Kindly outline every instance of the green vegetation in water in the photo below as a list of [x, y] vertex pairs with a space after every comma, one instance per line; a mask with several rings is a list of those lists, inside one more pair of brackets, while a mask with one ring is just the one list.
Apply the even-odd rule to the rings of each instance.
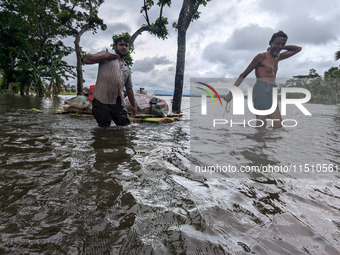
[[76, 96], [77, 94], [78, 93], [68, 92], [64, 92], [59, 94], [60, 95], [72, 95]]

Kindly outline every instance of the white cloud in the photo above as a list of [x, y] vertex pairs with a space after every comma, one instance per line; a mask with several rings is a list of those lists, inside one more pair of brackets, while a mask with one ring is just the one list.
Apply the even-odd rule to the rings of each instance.
[[173, 64], [171, 61], [164, 56], [160, 57], [156, 56], [157, 57], [151, 57], [153, 58], [148, 57], [141, 60], [137, 60], [133, 65], [132, 70], [133, 71], [145, 72], [146, 73], [151, 71], [155, 69], [156, 65], [166, 65]]
[[279, 27], [282, 27], [284, 31], [288, 34], [289, 40], [291, 39], [298, 43], [307, 44], [312, 44], [321, 45], [333, 40], [337, 39], [337, 35], [329, 23], [324, 20], [317, 20], [316, 18], [309, 16], [293, 16], [288, 18], [282, 19], [279, 24]]
[[234, 30], [231, 36], [227, 42], [225, 46], [230, 50], [265, 50], [269, 45], [269, 41], [272, 35], [275, 31], [271, 28], [267, 27], [262, 27], [255, 24], [249, 24], [249, 25]]

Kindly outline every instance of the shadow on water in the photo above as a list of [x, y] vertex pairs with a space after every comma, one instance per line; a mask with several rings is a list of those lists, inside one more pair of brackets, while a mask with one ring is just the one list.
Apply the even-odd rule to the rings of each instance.
[[79, 248], [83, 254], [118, 254], [121, 248], [124, 244], [130, 229], [135, 220], [136, 206], [136, 202], [133, 196], [129, 192], [125, 192], [120, 181], [116, 176], [120, 176], [124, 170], [125, 166], [129, 164], [131, 156], [126, 152], [131, 145], [129, 133], [123, 128], [114, 127], [104, 130], [97, 128], [92, 131], [93, 139], [91, 146], [94, 151], [93, 158], [89, 161], [93, 163], [91, 169], [83, 176], [82, 187], [79, 193], [87, 203], [86, 210], [82, 214], [83, 223], [77, 224], [79, 227], [75, 240], [84, 240]]
[[248, 149], [241, 152], [245, 159], [249, 161], [251, 166], [257, 166], [264, 165], [262, 166], [271, 165], [275, 165], [279, 163], [280, 162], [269, 155], [268, 151], [271, 148], [267, 146], [268, 141], [270, 143], [275, 142], [275, 140], [283, 139], [279, 136], [271, 137], [271, 131], [265, 130], [266, 131], [256, 132], [255, 131], [253, 135], [248, 135], [245, 137], [249, 140], [253, 140], [255, 142], [252, 147], [248, 148]]

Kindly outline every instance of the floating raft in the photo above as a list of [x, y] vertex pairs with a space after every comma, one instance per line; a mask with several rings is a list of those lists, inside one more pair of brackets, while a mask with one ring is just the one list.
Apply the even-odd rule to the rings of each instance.
[[[182, 116], [182, 114], [169, 114], [165, 117], [160, 117], [155, 115], [149, 114], [137, 114], [134, 118], [130, 117], [130, 120], [134, 122], [147, 122], [159, 124], [166, 123], [172, 123], [172, 122], [180, 120]], [[34, 108], [31, 109], [35, 112], [42, 113], [61, 114], [65, 114], [73, 116], [87, 117], [91, 117], [94, 115], [90, 114], [85, 114], [73, 113], [65, 111], [61, 109], [55, 109], [41, 110]]]
[[36, 108], [32, 108], [32, 109], [34, 112], [45, 113], [61, 114], [67, 113], [65, 112], [61, 109], [55, 109], [41, 110]]
[[74, 113], [66, 111], [65, 111], [62, 109], [52, 109], [42, 110], [34, 108], [31, 109], [35, 112], [42, 113], [60, 114], [65, 114], [73, 116], [91, 117], [94, 115], [91, 114], [86, 114]]
[[161, 117], [150, 114], [138, 114], [133, 118], [130, 117], [130, 120], [136, 122], [148, 122], [160, 124], [165, 123], [172, 123], [172, 122], [180, 120], [180, 119], [182, 116], [182, 114], [169, 114], [165, 117]]

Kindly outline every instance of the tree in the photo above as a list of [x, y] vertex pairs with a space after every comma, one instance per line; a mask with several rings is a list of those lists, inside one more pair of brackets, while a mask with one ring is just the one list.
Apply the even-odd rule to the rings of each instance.
[[29, 28], [26, 23], [24, 19], [24, 15], [17, 11], [18, 9], [16, 5], [10, 1], [2, 1], [1, 5], [0, 18], [0, 35], [1, 33], [0, 42], [0, 69], [2, 70], [3, 76], [1, 87], [2, 91], [8, 89], [10, 84], [16, 82], [17, 72], [16, 68], [17, 58], [23, 50], [27, 47], [28, 35], [27, 31]]
[[62, 60], [64, 56], [65, 52], [70, 52], [70, 48], [69, 51], [64, 51], [66, 50], [60, 48], [61, 45], [55, 45], [54, 49], [53, 47], [53, 52], [50, 53], [51, 59], [45, 65], [46, 69], [45, 70], [45, 80], [48, 81], [48, 85], [45, 91], [45, 95], [47, 96], [54, 95], [58, 94], [64, 82], [64, 79], [68, 80], [69, 78], [77, 76], [75, 75], [77, 74], [73, 71], [74, 67], [67, 64], [68, 63]]
[[27, 57], [27, 62], [24, 62], [24, 64], [28, 63], [27, 64], [26, 70], [29, 70], [27, 78], [29, 76], [31, 83], [35, 85], [36, 93], [37, 96], [43, 96], [44, 89], [43, 86], [42, 77], [45, 70], [45, 67], [41, 65], [37, 67], [29, 57], [25, 54], [26, 59]]
[[335, 55], [335, 59], [336, 61], [340, 59], [340, 50], [336, 52]]
[[74, 42], [77, 62], [76, 60], [77, 86], [77, 94], [80, 95], [83, 89], [83, 80], [82, 59], [84, 54], [81, 49], [80, 44], [80, 40], [82, 35], [86, 32], [92, 30], [95, 34], [98, 28], [106, 31], [106, 26], [101, 18], [98, 17], [98, 11], [99, 7], [105, 0], [79, 0], [77, 1], [69, 0], [60, 1], [60, 2], [60, 11], [58, 17], [60, 21], [68, 30], [69, 34], [75, 38]]
[[[55, 56], [51, 54], [54, 48], [57, 47], [66, 49], [61, 40], [62, 38], [66, 36], [66, 31], [60, 24], [57, 19], [58, 7], [58, 1], [44, 0], [23, 0], [24, 4], [23, 9], [28, 13], [27, 18], [33, 31], [32, 35], [30, 37], [30, 41], [31, 49], [25, 52], [34, 63], [35, 67], [34, 70], [42, 70], [42, 72], [39, 76], [43, 77], [45, 74], [46, 65], [51, 65], [51, 61]], [[26, 90], [26, 94], [29, 93], [31, 86], [36, 86], [36, 94], [43, 96], [44, 88], [40, 79], [40, 81], [33, 79]], [[64, 56], [70, 54], [70, 51], [65, 50]], [[41, 67], [41, 62], [44, 62]]]
[[333, 67], [326, 71], [324, 75], [326, 86], [329, 87], [329, 88], [331, 92], [331, 100], [332, 104], [336, 104], [338, 103], [338, 99], [340, 87], [340, 69], [337, 67]]
[[[63, 51], [63, 55], [67, 56], [70, 52], [63, 44], [61, 40], [66, 34], [64, 29], [59, 23], [57, 19], [58, 7], [58, 1], [54, 0], [3, 0], [1, 4], [0, 27], [1, 31], [0, 48], [0, 68], [3, 72], [5, 77], [2, 83], [2, 89], [7, 89], [9, 84], [19, 83], [20, 87], [20, 92], [22, 95], [30, 93], [31, 88], [35, 90], [38, 95], [43, 95], [42, 78], [45, 73], [45, 66], [50, 65], [55, 56], [53, 54], [53, 48], [59, 47], [59, 51]], [[54, 53], [58, 56], [59, 53]]]
[[293, 76], [293, 78], [295, 78], [297, 82], [296, 87], [303, 87], [307, 89], [311, 92], [312, 95], [319, 95], [323, 88], [322, 78], [323, 77], [319, 75], [315, 69], [310, 69], [308, 75], [301, 75]]
[[[301, 75], [295, 76], [291, 79], [287, 80], [283, 86], [292, 87], [300, 87], [308, 89], [311, 93], [312, 97], [310, 102], [314, 103], [337, 104], [338, 102], [340, 86], [340, 69], [336, 67], [333, 67], [324, 73], [324, 77], [320, 76], [315, 69], [310, 69], [309, 75]], [[289, 96], [293, 98], [298, 98], [302, 94], [295, 94], [293, 93]]]
[[144, 0], [144, 4], [141, 8], [141, 12], [147, 24], [144, 24], [131, 35], [128, 33], [114, 34], [112, 38], [114, 42], [119, 37], [123, 36], [129, 39], [130, 43], [129, 52], [125, 59], [126, 64], [131, 67], [133, 63], [133, 59], [131, 55], [134, 51], [134, 42], [138, 36], [145, 32], [149, 32], [150, 34], [155, 35], [159, 38], [163, 40], [167, 39], [168, 33], [169, 35], [166, 25], [168, 25], [168, 19], [163, 16], [163, 10], [164, 6], [171, 7], [171, 0], [160, 0], [156, 3], [159, 7], [159, 14], [157, 19], [152, 24], [150, 20], [149, 13], [150, 9], [154, 6], [154, 1], [150, 0]]
[[189, 26], [191, 22], [199, 18], [199, 14], [198, 9], [200, 5], [205, 5], [211, 0], [183, 0], [183, 4], [179, 16], [178, 21], [174, 25], [178, 32], [177, 45], [177, 57], [176, 68], [175, 81], [173, 102], [172, 107], [172, 111], [175, 113], [179, 113], [181, 109], [182, 94], [183, 90], [184, 75], [185, 65], [186, 43], [186, 33]]
[[166, 4], [169, 8], [171, 5], [171, 0], [159, 0], [156, 5], [160, 6], [160, 9], [159, 16], [154, 23], [151, 23], [149, 17], [148, 12], [154, 4], [154, 0], [144, 0], [144, 4], [142, 7], [140, 12], [141, 12], [145, 19], [147, 23], [148, 24], [144, 24], [132, 35], [130, 40], [132, 44], [133, 44], [135, 40], [142, 32], [147, 31], [163, 40], [167, 38], [168, 34], [168, 30], [167, 30], [166, 26], [168, 23], [167, 17], [163, 17], [163, 9]]
[[[308, 75], [298, 75], [286, 81], [286, 83], [281, 86], [288, 87], [295, 87], [304, 88], [311, 92], [312, 97], [311, 101], [316, 103], [320, 103], [320, 95], [324, 94], [325, 93], [325, 89], [323, 85], [322, 77], [317, 73], [315, 69], [310, 69]], [[290, 93], [290, 98], [299, 98], [303, 97], [303, 95], [299, 93]]]

